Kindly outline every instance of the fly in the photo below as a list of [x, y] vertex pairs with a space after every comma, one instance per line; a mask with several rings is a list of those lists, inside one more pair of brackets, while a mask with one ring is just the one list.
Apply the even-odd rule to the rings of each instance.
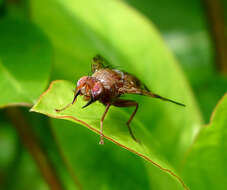
[[96, 55], [92, 60], [92, 76], [83, 76], [78, 80], [76, 88], [74, 92], [74, 97], [72, 103], [68, 104], [68, 105], [61, 109], [56, 109], [57, 112], [63, 111], [70, 106], [74, 104], [78, 95], [83, 95], [83, 98], [88, 102], [81, 108], [85, 108], [96, 101], [98, 101], [105, 105], [105, 110], [100, 120], [100, 140], [99, 144], [104, 144], [103, 127], [103, 123], [106, 115], [111, 105], [118, 107], [135, 107], [135, 108], [129, 119], [126, 123], [130, 134], [133, 139], [137, 141], [131, 129], [130, 124], [136, 113], [138, 109], [138, 104], [135, 100], [130, 100], [120, 99], [121, 95], [126, 94], [134, 94], [143, 95], [151, 97], [156, 98], [176, 104], [181, 106], [185, 106], [184, 104], [174, 101], [156, 94], [152, 92], [136, 77], [126, 72], [111, 68], [107, 63], [108, 63], [102, 56]]

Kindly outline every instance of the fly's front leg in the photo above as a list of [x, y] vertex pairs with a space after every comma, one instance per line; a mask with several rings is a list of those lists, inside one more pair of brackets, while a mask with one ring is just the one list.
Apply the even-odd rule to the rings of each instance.
[[135, 109], [129, 119], [126, 124], [127, 124], [129, 132], [132, 138], [137, 142], [139, 141], [135, 138], [135, 137], [131, 129], [130, 124], [136, 113], [138, 109], [138, 103], [135, 101], [131, 100], [127, 100], [117, 99], [118, 100], [114, 101], [112, 105], [113, 105], [117, 107], [135, 107]]
[[99, 144], [104, 144], [103, 131], [103, 122], [108, 111], [111, 104], [107, 104], [104, 112], [100, 121], [100, 134], [101, 132], [100, 136], [100, 140]]

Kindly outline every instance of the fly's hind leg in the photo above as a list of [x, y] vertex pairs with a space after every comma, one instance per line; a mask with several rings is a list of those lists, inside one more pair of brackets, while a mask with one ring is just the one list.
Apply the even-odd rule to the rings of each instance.
[[117, 99], [117, 100], [112, 103], [112, 105], [116, 106], [117, 107], [135, 107], [135, 109], [129, 119], [126, 124], [127, 124], [128, 129], [131, 136], [137, 143], [138, 141], [135, 137], [131, 129], [130, 124], [136, 113], [138, 109], [138, 103], [136, 101], [130, 100]]

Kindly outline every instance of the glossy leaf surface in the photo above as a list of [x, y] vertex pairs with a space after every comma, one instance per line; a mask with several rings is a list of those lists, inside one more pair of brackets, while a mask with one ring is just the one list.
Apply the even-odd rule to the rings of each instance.
[[185, 162], [184, 173], [188, 182], [191, 186], [192, 189], [202, 189], [200, 190], [216, 189], [223, 190], [227, 189], [227, 181], [226, 183], [227, 172], [226, 165], [227, 155], [226, 151], [227, 147], [227, 141], [226, 143], [227, 135], [227, 95], [225, 95], [220, 101], [215, 110], [211, 118], [210, 124], [205, 127], [200, 133], [197, 138], [190, 151]]
[[0, 107], [10, 106], [15, 105], [23, 105], [28, 106], [34, 103], [35, 101], [40, 95], [47, 85], [50, 73], [51, 55], [51, 50], [50, 45], [47, 39], [44, 35], [38, 28], [31, 24], [26, 21], [1, 20], [0, 25], [0, 84], [1, 93], [0, 94]]
[[[53, 42], [55, 51], [54, 78], [69, 79], [74, 82], [84, 75], [87, 75], [90, 71], [90, 61], [93, 56], [98, 53], [102, 55], [116, 67], [127, 71], [139, 77], [152, 91], [164, 96], [186, 104], [188, 106], [184, 109], [168, 103], [143, 97], [129, 97], [139, 101], [140, 108], [136, 117], [139, 122], [146, 128], [148, 136], [152, 134], [151, 145], [153, 140], [157, 142], [158, 149], [161, 155], [177, 169], [185, 153], [192, 143], [201, 126], [202, 120], [190, 88], [175, 60], [165, 45], [151, 22], [136, 11], [121, 1], [105, 1], [101, 0], [89, 1], [49, 1], [33, 1], [31, 5], [33, 21], [39, 25], [46, 33]], [[129, 116], [132, 110], [123, 109], [122, 112], [126, 115], [123, 124]], [[48, 11], [41, 11], [44, 3]], [[101, 116], [101, 111], [98, 116]], [[111, 8], [111, 11], [107, 8]]]

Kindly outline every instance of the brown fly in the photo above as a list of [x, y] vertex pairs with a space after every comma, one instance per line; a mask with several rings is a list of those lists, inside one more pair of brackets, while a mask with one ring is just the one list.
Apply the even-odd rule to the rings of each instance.
[[83, 76], [78, 80], [76, 89], [75, 89], [73, 101], [62, 109], [56, 109], [57, 112], [64, 110], [70, 106], [73, 105], [78, 95], [83, 95], [84, 99], [89, 102], [81, 108], [86, 107], [98, 100], [105, 105], [105, 110], [101, 118], [100, 123], [100, 144], [104, 144], [103, 135], [103, 122], [108, 111], [111, 105], [119, 107], [135, 107], [135, 109], [126, 123], [130, 134], [133, 139], [137, 141], [131, 129], [130, 124], [136, 113], [138, 109], [138, 103], [133, 100], [129, 100], [121, 99], [120, 96], [124, 94], [134, 94], [143, 95], [155, 98], [158, 98], [162, 100], [171, 102], [181, 106], [185, 106], [184, 104], [174, 101], [153, 93], [153, 92], [149, 91], [145, 85], [141, 83], [139, 79], [132, 75], [126, 72], [111, 68], [107, 63], [105, 59], [99, 55], [96, 55], [92, 61], [92, 76]]

